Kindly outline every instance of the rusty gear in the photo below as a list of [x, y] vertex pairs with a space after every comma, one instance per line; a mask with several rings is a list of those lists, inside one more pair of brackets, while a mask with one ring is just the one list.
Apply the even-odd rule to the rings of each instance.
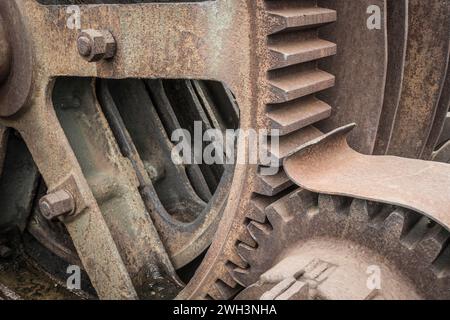
[[[305, 298], [314, 299], [416, 299], [420, 298], [435, 299], [449, 299], [450, 274], [448, 272], [450, 266], [448, 241], [450, 234], [445, 228], [421, 215], [404, 209], [359, 200], [323, 195], [318, 196], [307, 191], [299, 189], [287, 195], [268, 207], [262, 214], [268, 219], [265, 223], [251, 222], [247, 228], [254, 242], [241, 243], [238, 248], [239, 255], [250, 265], [247, 269], [235, 269], [234, 277], [242, 285], [247, 288], [241, 297], [248, 297], [258, 286], [274, 284], [293, 277], [299, 281], [309, 283], [309, 290]], [[367, 270], [376, 265], [381, 269], [381, 287], [377, 289], [367, 288], [366, 284], [369, 277]], [[261, 296], [251, 296], [257, 299]]]

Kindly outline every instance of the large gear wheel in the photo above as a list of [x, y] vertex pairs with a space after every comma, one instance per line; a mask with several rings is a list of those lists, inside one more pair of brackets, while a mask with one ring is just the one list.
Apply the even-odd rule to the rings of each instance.
[[[417, 47], [426, 46], [437, 50], [433, 57], [441, 56], [442, 65], [447, 64], [448, 56], [447, 42], [438, 48], [431, 39], [419, 38], [413, 31], [408, 34], [408, 28], [417, 31], [424, 26], [423, 22], [428, 19], [423, 12], [441, 17], [444, 21], [446, 12], [439, 3], [425, 4], [418, 1], [407, 3], [403, 1], [381, 1], [377, 3], [387, 14], [387, 39], [370, 32], [355, 17], [366, 12], [357, 11], [375, 3], [326, 0], [318, 1], [260, 1], [257, 14], [263, 32], [255, 35], [263, 53], [268, 53], [267, 59], [261, 58], [261, 72], [267, 79], [260, 87], [268, 86], [270, 94], [261, 93], [261, 100], [267, 103], [253, 111], [260, 127], [266, 129], [280, 128], [280, 152], [275, 155], [281, 164], [283, 159], [302, 145], [322, 134], [316, 127], [325, 132], [353, 121], [359, 124], [359, 129], [351, 136], [351, 144], [366, 154], [392, 154], [429, 159], [431, 152], [422, 150], [426, 143], [434, 147], [449, 105], [447, 94], [435, 91], [433, 99], [439, 100], [439, 112], [434, 112], [435, 118], [424, 119], [425, 130], [415, 127], [416, 133], [412, 132], [413, 124], [409, 125], [403, 121], [411, 119], [412, 105], [426, 105], [417, 101], [407, 101], [408, 86], [412, 85], [420, 75], [412, 71], [424, 67], [431, 72], [423, 63], [430, 60], [425, 51], [415, 51]], [[244, 287], [258, 281], [258, 276], [252, 277], [253, 281], [243, 282], [241, 278], [253, 273], [252, 266], [263, 266], [246, 259], [245, 251], [253, 252], [258, 245], [251, 233], [255, 225], [263, 229], [254, 231], [263, 234], [269, 231], [265, 210], [287, 196], [295, 188], [282, 169], [276, 176], [263, 176], [256, 169], [238, 203], [239, 212], [232, 217], [226, 217], [219, 228], [217, 237], [192, 283], [186, 288], [180, 297], [215, 299], [228, 299], [234, 297]], [[405, 144], [403, 139], [410, 138], [407, 133], [420, 137], [420, 142]], [[279, 253], [275, 247], [257, 252], [269, 255]], [[445, 81], [445, 68], [441, 68], [439, 77], [440, 85]], [[446, 35], [446, 30], [440, 29], [434, 38]], [[430, 30], [439, 30], [429, 24]], [[245, 195], [249, 189], [252, 196]], [[270, 261], [265, 267], [273, 266]], [[332, 75], [336, 75], [336, 84]], [[448, 92], [448, 80], [445, 86]]]
[[[282, 282], [293, 278], [310, 288], [298, 287], [304, 293], [296, 298], [316, 299], [449, 299], [450, 273], [450, 248], [448, 241], [450, 234], [447, 229], [414, 212], [387, 205], [381, 205], [361, 200], [322, 195], [318, 196], [305, 190], [296, 190], [268, 207], [265, 211], [267, 222], [263, 224], [254, 222], [249, 224], [248, 229], [256, 246], [240, 244], [238, 250], [240, 255], [249, 265], [248, 269], [235, 270], [235, 279], [247, 288], [239, 297], [258, 299], [272, 295], [274, 299], [288, 289], [293, 296], [284, 296], [285, 299], [293, 298], [298, 292], [288, 286], [276, 293], [280, 287], [270, 290]], [[379, 287], [370, 287], [370, 271], [378, 267], [380, 280]]]

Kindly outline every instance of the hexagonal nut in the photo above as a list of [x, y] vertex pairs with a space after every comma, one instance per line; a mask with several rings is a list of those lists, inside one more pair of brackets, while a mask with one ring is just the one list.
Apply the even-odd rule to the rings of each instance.
[[75, 210], [75, 202], [73, 197], [70, 193], [65, 190], [60, 190], [55, 192], [48, 194], [40, 199], [39, 204], [40, 210], [42, 214], [46, 219], [51, 220], [57, 217], [64, 215], [68, 215], [72, 214]]
[[88, 29], [82, 31], [79, 35], [77, 42], [79, 54], [86, 60], [90, 62], [94, 62], [99, 61], [103, 59], [109, 59], [115, 56], [116, 50], [116, 42], [112, 34], [107, 30], [100, 30]]

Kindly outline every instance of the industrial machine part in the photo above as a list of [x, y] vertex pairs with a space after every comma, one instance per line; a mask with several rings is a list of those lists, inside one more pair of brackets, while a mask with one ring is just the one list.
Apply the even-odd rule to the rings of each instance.
[[[83, 267], [87, 290], [80, 297], [132, 299], [196, 299], [265, 298], [337, 298], [448, 298], [448, 211], [429, 210], [434, 186], [421, 198], [421, 178], [410, 182], [411, 195], [398, 202], [367, 194], [344, 192], [337, 183], [325, 191], [299, 179], [300, 170], [288, 163], [303, 154], [314, 141], [329, 141], [329, 132], [353, 122], [358, 125], [349, 137], [349, 146], [366, 155], [368, 173], [374, 169], [372, 154], [406, 157], [425, 161], [396, 158], [398, 168], [409, 162], [412, 167], [432, 167], [430, 181], [448, 181], [448, 164], [429, 164], [429, 160], [449, 163], [449, 110], [450, 98], [449, 47], [450, 3], [446, 0], [295, 0], [136, 1], [12, 0], [0, 2], [0, 173], [0, 245], [16, 250], [40, 268], [49, 283], [71, 263]], [[171, 160], [172, 132], [180, 128], [193, 135], [195, 120], [204, 128], [274, 130], [270, 134], [279, 136], [280, 148], [270, 153], [280, 168], [275, 176], [262, 175], [261, 165], [175, 165]], [[369, 288], [363, 280], [367, 268], [377, 264], [390, 282], [384, 289]], [[25, 292], [0, 274], [0, 297], [14, 297]], [[322, 148], [329, 159], [339, 156], [337, 148]], [[312, 172], [327, 174], [320, 166], [333, 165], [322, 160]], [[361, 281], [350, 283], [348, 273], [356, 273]], [[4, 249], [6, 259], [21, 260]], [[35, 274], [26, 262], [25, 275]], [[349, 179], [348, 186], [354, 187], [359, 179]], [[52, 297], [68, 294], [49, 290]], [[352, 198], [329, 197], [326, 192]], [[353, 163], [343, 161], [342, 171]], [[307, 170], [310, 162], [299, 163]], [[392, 191], [394, 200], [402, 195]], [[312, 190], [297, 188], [296, 183]], [[379, 20], [371, 27], [370, 19]], [[337, 289], [336, 282], [346, 283]]]

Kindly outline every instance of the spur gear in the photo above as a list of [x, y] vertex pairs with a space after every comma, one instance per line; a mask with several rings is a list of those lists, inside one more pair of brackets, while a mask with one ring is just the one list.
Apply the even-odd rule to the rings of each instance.
[[[449, 240], [450, 234], [446, 228], [417, 213], [396, 207], [359, 200], [325, 195], [317, 195], [302, 189], [298, 189], [269, 206], [263, 213], [266, 218], [265, 223], [251, 222], [247, 228], [256, 246], [251, 246], [241, 243], [238, 248], [239, 255], [250, 265], [247, 269], [235, 269], [234, 274], [236, 281], [247, 288], [237, 297], [243, 299], [298, 299], [450, 299], [450, 251]], [[371, 272], [379, 272], [379, 283], [371, 287]]]

